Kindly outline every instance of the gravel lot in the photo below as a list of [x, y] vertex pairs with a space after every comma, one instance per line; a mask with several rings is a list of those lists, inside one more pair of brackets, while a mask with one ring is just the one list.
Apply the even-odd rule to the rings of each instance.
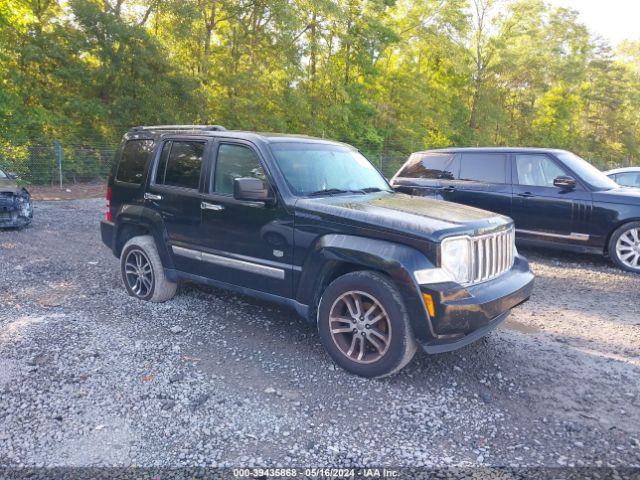
[[640, 276], [623, 273], [599, 257], [526, 250], [538, 279], [532, 300], [514, 312], [506, 324], [485, 339], [456, 352], [435, 356], [420, 355], [397, 376], [375, 381], [360, 379], [335, 368], [321, 347], [313, 327], [301, 322], [292, 311], [212, 288], [186, 284], [177, 298], [165, 304], [142, 303], [129, 297], [121, 285], [117, 259], [100, 243], [98, 223], [103, 214], [104, 199], [36, 203], [34, 225], [23, 231], [0, 231], [0, 466], [183, 466], [344, 466], [351, 465], [402, 466], [640, 466]]

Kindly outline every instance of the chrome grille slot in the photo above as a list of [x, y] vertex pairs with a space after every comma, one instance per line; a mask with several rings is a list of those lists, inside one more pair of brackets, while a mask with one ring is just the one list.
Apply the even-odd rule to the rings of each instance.
[[510, 229], [497, 232], [472, 238], [472, 269], [473, 277], [470, 283], [478, 283], [492, 279], [500, 275], [512, 267], [514, 259], [514, 231], [512, 227]]

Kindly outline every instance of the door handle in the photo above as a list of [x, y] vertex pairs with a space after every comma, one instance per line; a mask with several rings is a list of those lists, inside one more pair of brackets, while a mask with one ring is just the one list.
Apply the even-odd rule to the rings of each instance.
[[456, 187], [454, 186], [448, 186], [443, 188], [443, 190], [447, 192], [454, 192], [456, 191]]
[[224, 210], [224, 206], [210, 203], [202, 201], [200, 205], [201, 210], [207, 210], [220, 211]]
[[535, 195], [530, 192], [521, 192], [523, 193], [518, 193], [518, 196], [526, 198], [532, 197]]
[[162, 196], [160, 195], [153, 194], [149, 193], [145, 193], [144, 195], [144, 199], [147, 200], [154, 200], [159, 201], [157, 200], [162, 200]]

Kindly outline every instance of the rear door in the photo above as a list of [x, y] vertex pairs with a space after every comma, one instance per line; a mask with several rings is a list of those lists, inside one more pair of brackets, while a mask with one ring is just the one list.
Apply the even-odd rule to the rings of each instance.
[[204, 173], [203, 165], [210, 149], [210, 142], [204, 138], [166, 138], [161, 145], [151, 174], [150, 185], [145, 195], [145, 203], [160, 215], [165, 226], [170, 250], [173, 254], [175, 265], [178, 270], [189, 273], [196, 273], [200, 267], [198, 259], [193, 256], [177, 255], [176, 251], [197, 249], [200, 242], [200, 205]]
[[560, 176], [575, 176], [560, 163], [549, 155], [542, 153], [513, 154], [513, 215], [518, 237], [572, 244], [578, 244], [589, 240], [589, 227], [592, 211], [591, 193], [584, 188], [578, 178], [575, 190], [567, 191], [553, 185], [554, 179]]
[[442, 181], [443, 199], [472, 206], [511, 217], [512, 188], [510, 180], [509, 153], [473, 152], [468, 153], [460, 153], [453, 165], [453, 179]]

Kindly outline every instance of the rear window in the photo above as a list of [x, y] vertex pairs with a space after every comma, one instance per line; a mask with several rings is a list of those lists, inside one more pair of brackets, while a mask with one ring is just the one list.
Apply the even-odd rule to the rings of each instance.
[[205, 146], [205, 142], [191, 141], [171, 141], [164, 144], [156, 175], [155, 183], [161, 185], [172, 186], [191, 189], [199, 189], [200, 173]]
[[487, 183], [497, 183], [502, 184], [506, 183], [506, 163], [507, 155], [503, 154], [481, 153], [466, 153], [461, 155], [460, 164], [461, 162], [459, 180], [473, 181]]
[[446, 178], [451, 179], [454, 177], [450, 167], [455, 154], [443, 153], [417, 153], [412, 155], [408, 161], [397, 176], [400, 177], [413, 178], [436, 179]]
[[143, 176], [145, 163], [150, 154], [154, 149], [154, 140], [128, 140], [124, 146], [122, 151], [116, 176], [116, 180], [127, 183], [140, 184]]

